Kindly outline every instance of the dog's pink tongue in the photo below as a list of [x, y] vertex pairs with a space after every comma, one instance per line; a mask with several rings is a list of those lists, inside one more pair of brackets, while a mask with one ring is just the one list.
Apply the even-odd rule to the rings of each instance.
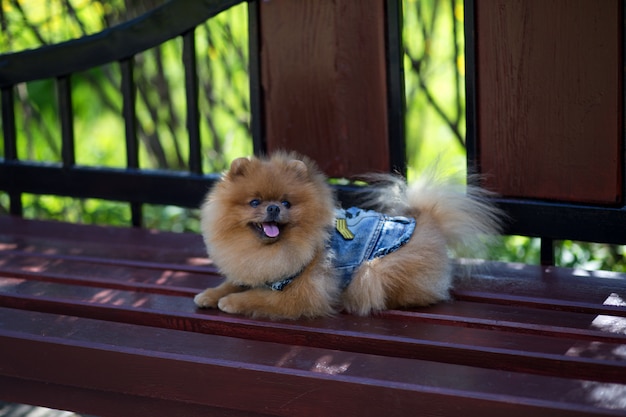
[[273, 238], [277, 237], [280, 233], [279, 229], [276, 224], [270, 223], [264, 223], [262, 224], [264, 232], [268, 237]]

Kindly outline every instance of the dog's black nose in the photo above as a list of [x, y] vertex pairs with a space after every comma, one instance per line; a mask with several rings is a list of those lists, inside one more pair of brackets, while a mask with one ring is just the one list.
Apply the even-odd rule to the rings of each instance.
[[280, 207], [276, 205], [269, 205], [266, 209], [268, 215], [274, 218], [276, 216], [280, 213]]

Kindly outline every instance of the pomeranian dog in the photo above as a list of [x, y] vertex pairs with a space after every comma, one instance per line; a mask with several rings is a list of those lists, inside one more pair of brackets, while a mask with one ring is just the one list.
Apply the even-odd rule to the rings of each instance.
[[365, 315], [387, 309], [430, 305], [448, 299], [452, 280], [452, 267], [448, 249], [463, 247], [474, 249], [485, 246], [481, 236], [498, 234], [501, 214], [486, 198], [487, 193], [478, 187], [468, 186], [464, 190], [455, 185], [426, 178], [407, 187], [402, 180], [391, 176], [377, 177], [378, 185], [370, 186], [365, 208], [340, 209], [325, 176], [311, 159], [293, 153], [280, 152], [264, 158], [240, 158], [233, 161], [229, 170], [208, 194], [201, 210], [201, 228], [209, 256], [226, 278], [222, 284], [197, 294], [193, 301], [201, 308], [217, 308], [228, 313], [275, 319], [326, 316], [342, 310], [359, 315]]

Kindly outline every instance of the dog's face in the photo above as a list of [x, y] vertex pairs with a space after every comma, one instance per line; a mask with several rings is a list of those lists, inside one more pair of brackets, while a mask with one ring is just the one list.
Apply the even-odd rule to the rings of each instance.
[[270, 265], [272, 269], [289, 271], [300, 268], [314, 256], [314, 252], [324, 245], [334, 220], [334, 201], [325, 177], [320, 173], [315, 164], [307, 159], [294, 159], [293, 155], [279, 153], [268, 159], [240, 158], [233, 161], [229, 170], [209, 194], [202, 211], [202, 225], [203, 233], [210, 255], [227, 274], [240, 275], [230, 270], [242, 270], [247, 268], [246, 274], [258, 275], [260, 270]]
[[315, 213], [320, 207], [319, 201], [326, 197], [324, 189], [320, 189], [306, 164], [300, 160], [274, 160], [269, 162], [253, 159], [240, 158], [234, 161], [222, 184], [221, 194], [225, 197], [224, 202], [231, 209], [231, 216], [222, 219], [230, 222], [231, 230], [238, 229], [242, 236], [251, 235], [263, 244], [273, 244], [290, 240], [290, 244], [298, 244], [298, 230], [314, 227], [323, 227], [324, 219]]
[[310, 182], [308, 169], [305, 163], [299, 160], [294, 160], [269, 163], [263, 163], [257, 160], [250, 160], [246, 158], [238, 158], [231, 164], [231, 168], [225, 179], [225, 183], [230, 183], [229, 187], [235, 194], [232, 204], [241, 219], [245, 219], [248, 229], [264, 244], [272, 244], [287, 239], [294, 225], [301, 225], [308, 213], [310, 205], [309, 200], [312, 196], [304, 190], [306, 184]]
[[292, 207], [290, 201], [285, 198], [280, 201], [265, 201], [259, 198], [254, 198], [248, 203], [253, 210], [252, 219], [250, 226], [257, 234], [262, 241], [268, 243], [275, 243], [280, 237], [281, 233], [284, 229], [289, 227], [289, 209]]

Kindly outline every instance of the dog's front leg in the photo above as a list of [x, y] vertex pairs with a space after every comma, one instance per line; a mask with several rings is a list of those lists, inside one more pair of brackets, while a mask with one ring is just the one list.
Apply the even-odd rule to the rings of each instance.
[[194, 301], [197, 306], [201, 308], [217, 308], [220, 299], [230, 294], [245, 291], [247, 288], [235, 285], [228, 281], [225, 281], [218, 286], [213, 288], [209, 288], [198, 294], [194, 297]]
[[328, 287], [307, 285], [308, 281], [301, 277], [282, 291], [276, 291], [266, 288], [255, 288], [240, 293], [227, 295], [219, 300], [218, 306], [222, 311], [233, 314], [242, 314], [254, 317], [265, 317], [273, 319], [296, 319], [300, 317], [309, 317], [328, 316], [335, 313], [335, 294], [338, 290], [336, 286], [331, 283]]
[[230, 314], [242, 314], [253, 317], [268, 317], [273, 319], [284, 318], [294, 319], [300, 316], [301, 312], [294, 308], [290, 308], [289, 303], [285, 303], [284, 294], [279, 292], [274, 292], [268, 289], [262, 288], [255, 288], [243, 293], [226, 295], [219, 300], [218, 305], [219, 309]]

